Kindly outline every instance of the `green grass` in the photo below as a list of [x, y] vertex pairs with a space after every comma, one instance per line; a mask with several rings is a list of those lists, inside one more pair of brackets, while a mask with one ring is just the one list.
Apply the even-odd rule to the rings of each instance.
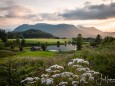
[[0, 50], [0, 58], [11, 56], [18, 54], [18, 52], [16, 51], [4, 50]]
[[[25, 39], [26, 43], [34, 43], [38, 42], [45, 43], [45, 42], [52, 43], [57, 43], [57, 41], [61, 41], [59, 42], [64, 43], [65, 41], [69, 41], [71, 39], [54, 39], [50, 38], [52, 39], [48, 38], [34, 38], [30, 39]], [[9, 39], [9, 41], [15, 40], [13, 39]]]
[[56, 53], [54, 52], [42, 51], [28, 51], [24, 52], [20, 54], [19, 54], [15, 56], [24, 57], [40, 57], [38, 56], [43, 57], [51, 57], [56, 55]]
[[[28, 46], [38, 46], [38, 41], [40, 44], [40, 45], [47, 42], [47, 45], [56, 45], [58, 40], [59, 42], [60, 40], [60, 44], [64, 44], [66, 40], [66, 42], [71, 41], [70, 39], [59, 39], [45, 38], [32, 38], [28, 39], [25, 39], [25, 44], [26, 48]], [[12, 41], [16, 39], [8, 39], [8, 41]]]

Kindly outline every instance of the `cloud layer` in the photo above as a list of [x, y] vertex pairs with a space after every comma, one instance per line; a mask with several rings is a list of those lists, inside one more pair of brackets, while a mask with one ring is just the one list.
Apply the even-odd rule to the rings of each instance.
[[[107, 30], [111, 29], [115, 31], [115, 23], [114, 25], [115, 19], [115, 0], [35, 0], [33, 3], [33, 0], [0, 0], [0, 26], [13, 26], [22, 24], [27, 23], [32, 24], [40, 22], [43, 23], [51, 23], [56, 24], [61, 23], [65, 23], [77, 25], [78, 24], [98, 27], [104, 29], [106, 28]], [[103, 24], [102, 22], [103, 20]], [[108, 22], [105, 22], [106, 21]]]
[[48, 21], [52, 20], [50, 21], [55, 20], [90, 20], [101, 19], [105, 19], [114, 18], [115, 16], [115, 4], [114, 2], [110, 4], [106, 4], [105, 6], [105, 4], [95, 5], [90, 5], [88, 1], [87, 3], [89, 4], [87, 4], [82, 8], [77, 8], [73, 10], [66, 10], [65, 12], [61, 13], [60, 12], [54, 13], [36, 13], [36, 14], [31, 11], [33, 10], [29, 8], [24, 6], [17, 5], [14, 1], [4, 0], [4, 1], [2, 0], [1, 2], [3, 6], [0, 6], [0, 18], [16, 18], [29, 19], [33, 21], [39, 21], [50, 20]]
[[64, 14], [59, 14], [62, 16], [66, 19], [71, 20], [87, 20], [98, 19], [102, 19], [115, 18], [115, 3], [112, 3], [108, 5], [101, 4], [99, 5], [92, 5], [86, 6], [83, 8], [77, 8], [74, 10], [69, 10], [63, 13]]
[[14, 1], [4, 0], [6, 1], [3, 1], [1, 2], [2, 6], [0, 6], [0, 18], [27, 18], [25, 17], [30, 16], [31, 12], [32, 12], [31, 9], [28, 8], [24, 6], [17, 5]]

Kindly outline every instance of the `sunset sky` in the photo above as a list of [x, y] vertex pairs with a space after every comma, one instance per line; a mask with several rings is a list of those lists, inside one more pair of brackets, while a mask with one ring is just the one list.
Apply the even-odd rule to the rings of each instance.
[[0, 0], [0, 28], [5, 29], [12, 29], [12, 30], [16, 27], [22, 24], [29, 24], [44, 23], [57, 24], [62, 23], [78, 25], [86, 26], [95, 27], [105, 32], [105, 31], [110, 32], [115, 32], [115, 0]]

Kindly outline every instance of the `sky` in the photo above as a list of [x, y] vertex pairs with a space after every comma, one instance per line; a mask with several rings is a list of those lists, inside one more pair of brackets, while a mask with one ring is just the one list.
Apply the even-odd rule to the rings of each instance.
[[57, 24], [64, 23], [68, 24], [72, 24], [76, 26], [79, 25], [89, 27], [95, 27], [105, 32], [115, 32], [115, 0], [0, 0], [0, 28], [3, 29], [8, 30], [12, 30], [18, 26], [24, 24], [31, 24], [42, 23]]

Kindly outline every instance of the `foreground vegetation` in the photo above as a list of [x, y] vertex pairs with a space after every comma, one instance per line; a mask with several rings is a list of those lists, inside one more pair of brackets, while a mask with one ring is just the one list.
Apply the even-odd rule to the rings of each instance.
[[[69, 61], [74, 58], [82, 58], [88, 61], [90, 65], [88, 67], [92, 70], [98, 71], [99, 72], [103, 74], [103, 78], [104, 76], [108, 76], [110, 78], [115, 78], [115, 63], [114, 65], [115, 57], [114, 59], [115, 53], [115, 42], [113, 42], [105, 45], [101, 45], [97, 48], [94, 48], [90, 46], [85, 44], [83, 47], [84, 48], [80, 51], [72, 52], [62, 52], [58, 53], [43, 51], [39, 52], [25, 52], [17, 55], [13, 57], [7, 57], [5, 60], [1, 59], [1, 60], [5, 62], [1, 62], [0, 67], [0, 75], [1, 76], [0, 81], [1, 86], [7, 85], [9, 82], [11, 85], [12, 86], [19, 86], [23, 84], [19, 83], [26, 78], [29, 77], [41, 77], [41, 74], [43, 74], [47, 72], [44, 70], [51, 66], [55, 64], [57, 64], [63, 66], [65, 68], [66, 68]], [[68, 68], [65, 70], [72, 71], [72, 70], [70, 67], [68, 70]], [[29, 53], [29, 55], [27, 54]], [[41, 86], [43, 86], [42, 84]], [[94, 86], [96, 86], [95, 84]]]
[[[57, 85], [62, 86], [98, 86], [96, 80], [102, 78], [100, 79], [104, 79], [104, 77], [113, 78], [115, 78], [115, 42], [114, 38], [110, 37], [105, 37], [107, 38], [102, 39], [100, 35], [97, 35], [96, 39], [93, 41], [88, 41], [84, 42], [82, 38], [82, 35], [79, 34], [77, 38], [74, 38], [72, 43], [78, 44], [77, 45], [77, 51], [73, 51], [63, 52], [62, 51], [58, 52], [40, 51], [31, 51], [29, 50], [31, 46], [26, 47], [25, 48], [26, 42], [24, 46], [24, 40], [20, 42], [17, 38], [14, 42], [11, 38], [10, 41], [12, 42], [13, 46], [6, 46], [7, 42], [10, 42], [5, 40], [0, 44], [4, 47], [0, 47], [0, 56], [1, 54], [0, 63], [0, 86], [29, 86], [27, 85], [34, 86], [47, 86], [45, 85], [53, 86]], [[65, 40], [68, 40], [66, 39], [25, 39], [27, 43], [32, 43], [32, 45], [38, 41], [46, 45], [47, 43], [52, 44], [58, 44], [58, 48], [61, 43], [65, 43]], [[107, 83], [106, 80], [99, 86], [110, 86], [111, 83]], [[95, 76], [94, 73], [98, 73], [100, 75]], [[22, 51], [22, 47], [19, 46], [23, 46], [24, 49]], [[73, 66], [77, 67], [78, 68], [73, 68]], [[64, 75], [61, 78], [60, 75]], [[115, 83], [112, 83], [113, 85], [114, 86]], [[101, 77], [101, 73], [103, 76]], [[56, 76], [59, 75], [59, 77]]]

